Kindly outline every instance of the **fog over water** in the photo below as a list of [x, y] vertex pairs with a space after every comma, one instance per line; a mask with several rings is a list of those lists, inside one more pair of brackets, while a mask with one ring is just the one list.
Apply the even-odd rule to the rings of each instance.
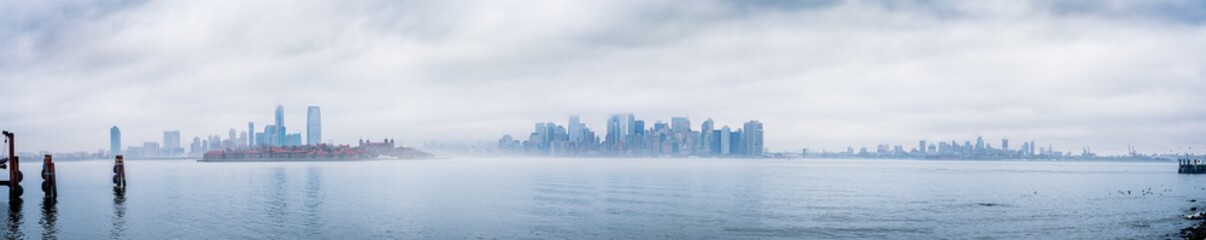
[[[494, 159], [466, 158], [458, 159], [400, 161], [212, 163], [163, 160], [133, 160], [126, 162], [128, 188], [115, 192], [110, 182], [112, 161], [67, 161], [58, 163], [58, 201], [44, 201], [36, 177], [27, 177], [22, 203], [0, 198], [8, 208], [1, 235], [13, 238], [57, 237], [64, 239], [227, 239], [238, 238], [327, 239], [387, 239], [410, 238], [437, 239], [652, 239], [980, 239], [1156, 239], [1175, 238], [1177, 230], [1196, 223], [1181, 218], [1192, 206], [1201, 209], [1206, 186], [1203, 176], [1178, 174], [1166, 163], [1020, 162], [876, 160], [620, 159], [575, 159], [541, 158]], [[35, 165], [27, 165], [26, 176], [36, 173]]]
[[121, 126], [126, 145], [160, 140], [164, 130], [180, 130], [183, 140], [245, 129], [248, 121], [269, 124], [275, 104], [285, 104], [290, 133], [302, 130], [306, 105], [322, 106], [324, 138], [351, 144], [362, 138], [395, 138], [412, 146], [424, 141], [494, 140], [503, 134], [526, 135], [534, 122], [564, 121], [574, 113], [592, 128], [601, 129], [608, 114], [633, 112], [641, 119], [667, 121], [674, 116], [690, 116], [695, 129], [707, 116], [731, 127], [752, 119], [766, 123], [765, 143], [770, 150], [837, 149], [886, 143], [912, 146], [919, 139], [938, 141], [1009, 138], [1017, 142], [1032, 140], [1070, 152], [1088, 144], [1101, 154], [1123, 153], [1129, 143], [1147, 154], [1206, 149], [1206, 58], [1206, 3], [1190, 0], [1132, 1], [697, 1], [629, 0], [607, 1], [271, 1], [0, 1], [0, 128], [18, 132], [22, 151], [66, 151], [106, 149], [108, 127]]

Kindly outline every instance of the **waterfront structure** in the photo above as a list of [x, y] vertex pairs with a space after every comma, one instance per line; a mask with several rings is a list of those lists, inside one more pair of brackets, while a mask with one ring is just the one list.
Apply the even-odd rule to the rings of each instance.
[[110, 155], [116, 156], [117, 155], [121, 155], [121, 132], [119, 128], [115, 126], [110, 129]]
[[317, 145], [321, 143], [321, 123], [320, 108], [317, 106], [309, 106], [307, 112], [306, 145]]
[[[343, 145], [299, 145], [281, 147], [269, 146], [262, 146], [254, 148], [240, 150], [236, 149], [226, 149], [219, 151], [211, 151], [204, 154], [201, 161], [208, 162], [270, 161], [340, 161], [378, 159], [400, 159], [431, 158], [431, 154], [411, 148], [396, 146], [396, 142], [390, 138], [380, 142], [361, 140], [357, 146]], [[288, 135], [295, 136], [300, 143], [300, 133]]]

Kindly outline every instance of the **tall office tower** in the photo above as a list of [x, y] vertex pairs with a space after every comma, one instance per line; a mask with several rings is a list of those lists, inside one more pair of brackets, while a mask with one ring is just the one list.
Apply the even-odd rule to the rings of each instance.
[[687, 153], [691, 152], [691, 146], [687, 145], [689, 141], [691, 129], [690, 128], [690, 122], [688, 118], [684, 117], [673, 117], [671, 120], [671, 128], [670, 126], [674, 153]]
[[622, 116], [618, 114], [610, 116], [607, 122], [607, 133], [605, 139], [604, 148], [608, 151], [614, 152], [618, 152], [622, 150], [622, 146], [620, 143], [620, 139], [624, 137], [623, 124], [621, 121]]
[[1029, 155], [1037, 155], [1036, 152], [1036, 145], [1035, 141], [1030, 141], [1029, 146]]
[[635, 123], [636, 120], [634, 114], [630, 113], [627, 116], [627, 120], [623, 126], [622, 127], [626, 136], [632, 136], [636, 134], [637, 129], [633, 127]]
[[278, 128], [274, 125], [265, 126], [264, 133], [264, 139], [262, 142], [270, 146], [280, 146], [280, 140], [282, 139], [277, 138]]
[[976, 152], [983, 152], [986, 150], [985, 147], [985, 143], [982, 137], [983, 136], [978, 136], [976, 140], [975, 151]]
[[240, 131], [239, 136], [236, 142], [237, 143], [236, 145], [240, 148], [246, 148], [251, 145], [248, 145], [248, 140], [247, 140], [249, 137], [248, 132], [244, 131]]
[[744, 133], [742, 138], [745, 145], [744, 155], [757, 157], [762, 156], [764, 147], [763, 136], [763, 126], [761, 122], [757, 121], [750, 121], [744, 124]]
[[926, 140], [922, 139], [924, 140], [919, 140], [919, 145], [918, 149], [919, 153], [926, 153]]
[[177, 130], [173, 131], [164, 131], [163, 136], [163, 152], [167, 155], [174, 155], [179, 153], [183, 153], [183, 149], [180, 142], [180, 132]]
[[1009, 141], [1006, 137], [1006, 139], [1002, 139], [1001, 148], [1002, 151], [1008, 151], [1009, 149]]
[[248, 125], [248, 139], [247, 144], [252, 147], [256, 146], [256, 134], [254, 126], [254, 122], [249, 122]]
[[688, 118], [684, 117], [673, 117], [671, 120], [671, 130], [677, 134], [678, 133], [690, 132], [690, 122]]
[[570, 115], [569, 118], [568, 128], [569, 142], [577, 144], [580, 140], [581, 130], [579, 117], [576, 115]]
[[110, 132], [110, 140], [111, 146], [110, 151], [110, 155], [121, 155], [121, 133], [119, 128], [113, 125]]
[[307, 134], [306, 136], [307, 140], [306, 145], [318, 145], [321, 141], [321, 125], [320, 108], [317, 106], [309, 106], [307, 113]]
[[237, 140], [237, 131], [233, 128], [232, 128], [228, 130], [228, 136], [227, 140], [229, 140], [233, 142]]
[[284, 114], [283, 105], [278, 105], [275, 110], [275, 127], [276, 129], [274, 137], [275, 137], [275, 146], [283, 146], [286, 141], [287, 143], [284, 121]]
[[745, 155], [745, 147], [744, 134], [742, 129], [737, 129], [736, 131], [732, 132], [731, 136], [730, 145], [732, 148], [730, 151], [730, 155], [734, 155], [743, 156]]
[[720, 135], [719, 139], [720, 153], [722, 155], [726, 155], [730, 154], [731, 150], [731, 144], [732, 134], [731, 129], [727, 126], [723, 126], [720, 131]]
[[534, 124], [533, 136], [535, 136], [528, 141], [538, 148], [545, 146], [549, 133], [547, 132], [547, 128], [544, 123], [539, 122]]
[[704, 153], [712, 153], [712, 144], [711, 144], [713, 128], [713, 122], [710, 117], [701, 124], [700, 136], [697, 142], [699, 152]]
[[192, 154], [199, 154], [204, 151], [203, 149], [202, 140], [198, 137], [195, 136], [191, 142], [189, 152]]

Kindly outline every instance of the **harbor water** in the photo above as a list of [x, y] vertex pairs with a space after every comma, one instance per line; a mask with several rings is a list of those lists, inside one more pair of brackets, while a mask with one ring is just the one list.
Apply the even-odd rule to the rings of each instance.
[[118, 192], [112, 187], [112, 161], [58, 162], [58, 201], [45, 200], [39, 186], [39, 162], [23, 162], [25, 192], [20, 201], [7, 200], [6, 238], [119, 239], [538, 239], [1053, 239], [1134, 239], [1175, 238], [1177, 230], [1195, 224], [1180, 217], [1206, 200], [1206, 175], [1177, 174], [1177, 163], [1095, 162], [949, 161], [801, 159], [651, 159], [461, 158], [453, 159], [338, 162], [295, 162], [203, 163], [181, 160], [126, 160], [128, 188]]

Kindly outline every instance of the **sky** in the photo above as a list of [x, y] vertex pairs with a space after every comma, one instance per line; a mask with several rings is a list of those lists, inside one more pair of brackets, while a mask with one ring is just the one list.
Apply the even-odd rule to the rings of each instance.
[[388, 137], [411, 146], [427, 141], [494, 141], [504, 134], [527, 137], [536, 122], [566, 123], [568, 115], [580, 115], [587, 126], [602, 133], [607, 115], [628, 112], [649, 122], [687, 115], [696, 130], [705, 118], [736, 128], [750, 119], [764, 122], [766, 146], [772, 151], [829, 150], [884, 144], [915, 146], [918, 140], [963, 142], [983, 135], [991, 144], [1008, 137], [1017, 146], [1028, 140], [1078, 154], [1083, 145], [1104, 154], [1121, 154], [1131, 144], [1143, 153], [1204, 152], [1206, 145], [1206, 2], [1193, 0], [949, 1], [790, 1], [756, 0], [462, 1], [352, 0], [136, 1], [90, 0], [30, 1], [0, 0], [0, 128], [18, 133], [18, 151], [94, 151], [108, 148], [109, 127], [121, 127], [125, 146], [161, 140], [164, 130], [180, 130], [185, 146], [194, 136], [225, 135], [231, 127], [243, 132], [251, 121], [259, 128], [272, 122], [275, 105], [283, 104], [290, 133], [304, 128], [306, 106], [322, 107], [323, 137], [341, 144]]

